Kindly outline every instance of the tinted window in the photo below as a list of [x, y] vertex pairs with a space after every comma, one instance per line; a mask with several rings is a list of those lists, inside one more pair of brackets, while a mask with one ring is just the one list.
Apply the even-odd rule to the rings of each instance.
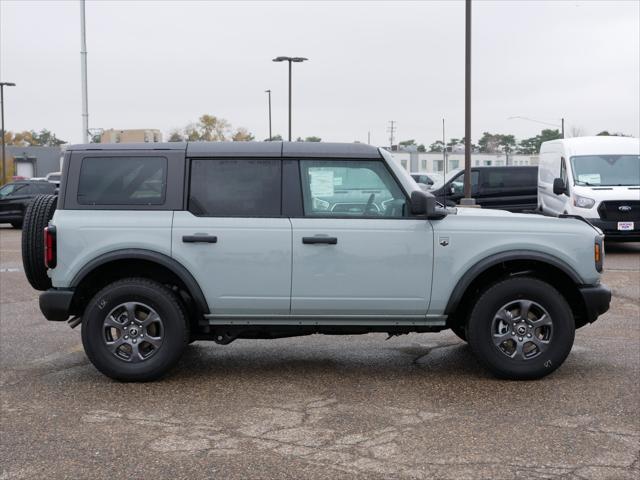
[[[451, 183], [451, 189], [452, 193], [457, 194], [464, 194], [464, 181], [465, 176], [464, 172], [457, 176]], [[477, 170], [471, 172], [471, 186], [473, 191], [477, 190], [478, 183], [479, 179], [479, 173]]]
[[78, 203], [85, 205], [159, 205], [165, 202], [167, 159], [163, 157], [89, 157], [83, 159], [80, 174], [78, 189]]
[[220, 160], [204, 159], [192, 161], [191, 166], [190, 194], [189, 199], [189, 211], [197, 216], [278, 217], [281, 213], [281, 160], [247, 159], [228, 159]]
[[305, 160], [300, 162], [302, 179], [304, 212], [308, 216], [343, 216], [366, 217], [403, 217], [406, 200], [400, 188], [390, 173], [381, 161]]
[[493, 188], [497, 189], [510, 188], [536, 187], [537, 183], [537, 171], [533, 168], [511, 168], [507, 169], [498, 169], [484, 170], [483, 177], [482, 188]]

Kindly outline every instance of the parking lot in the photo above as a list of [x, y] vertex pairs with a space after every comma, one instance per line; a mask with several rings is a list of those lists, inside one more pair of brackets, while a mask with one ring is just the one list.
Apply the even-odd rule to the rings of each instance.
[[2, 226], [0, 230], [0, 381], [1, 388], [0, 479], [45, 478], [436, 478], [441, 479], [490, 478], [637, 479], [640, 475], [640, 244], [607, 245], [604, 280], [614, 291], [611, 310], [594, 324], [577, 331], [573, 352], [557, 373], [536, 382], [497, 381], [478, 366], [467, 345], [451, 333], [406, 335], [387, 340], [384, 334], [340, 337], [316, 336], [266, 341], [239, 340], [226, 347], [200, 341], [190, 346], [180, 365], [161, 381], [147, 384], [119, 384], [98, 373], [83, 354], [79, 333], [62, 323], [47, 322], [38, 311], [38, 293], [29, 287], [21, 268], [20, 231]]

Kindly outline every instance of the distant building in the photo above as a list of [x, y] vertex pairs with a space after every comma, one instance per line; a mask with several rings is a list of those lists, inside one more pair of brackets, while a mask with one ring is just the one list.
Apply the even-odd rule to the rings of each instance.
[[63, 148], [58, 146], [54, 147], [32, 146], [20, 146], [6, 145], [8, 165], [13, 164], [13, 171], [8, 175], [27, 178], [40, 177], [44, 177], [49, 173], [61, 171]]
[[162, 142], [163, 139], [160, 130], [154, 129], [123, 129], [125, 130], [107, 129], [101, 135], [101, 143], [150, 143]]
[[[444, 172], [444, 160], [443, 153], [425, 153], [415, 152], [400, 151], [396, 152], [391, 152], [393, 157], [402, 167], [411, 172]], [[508, 165], [515, 166], [538, 165], [538, 155], [533, 155], [499, 154], [471, 153], [471, 166], [503, 166]], [[460, 153], [447, 153], [447, 172], [462, 168], [464, 168], [464, 152]]]

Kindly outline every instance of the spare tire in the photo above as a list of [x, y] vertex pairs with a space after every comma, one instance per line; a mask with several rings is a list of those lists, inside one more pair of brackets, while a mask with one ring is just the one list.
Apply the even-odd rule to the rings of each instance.
[[33, 288], [44, 291], [52, 287], [51, 279], [47, 276], [47, 269], [44, 263], [44, 229], [52, 218], [57, 205], [57, 195], [37, 195], [29, 205], [26, 210], [23, 221], [22, 238], [22, 254], [23, 266], [27, 279]]

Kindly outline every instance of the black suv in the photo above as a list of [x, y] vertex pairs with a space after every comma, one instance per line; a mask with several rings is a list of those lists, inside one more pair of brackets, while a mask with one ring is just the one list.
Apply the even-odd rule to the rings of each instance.
[[[520, 212], [537, 209], [537, 198], [538, 166], [488, 166], [486, 167], [471, 167], [471, 178], [472, 196], [482, 208], [500, 209], [515, 212]], [[441, 202], [451, 206], [457, 204], [464, 195], [464, 170], [450, 173], [444, 184], [437, 185], [429, 191]]]
[[26, 208], [36, 195], [43, 194], [55, 194], [57, 187], [55, 184], [44, 180], [25, 180], [23, 181], [16, 181], [5, 185], [0, 188], [0, 223], [9, 223], [15, 228], [19, 228], [22, 226], [24, 215]]

